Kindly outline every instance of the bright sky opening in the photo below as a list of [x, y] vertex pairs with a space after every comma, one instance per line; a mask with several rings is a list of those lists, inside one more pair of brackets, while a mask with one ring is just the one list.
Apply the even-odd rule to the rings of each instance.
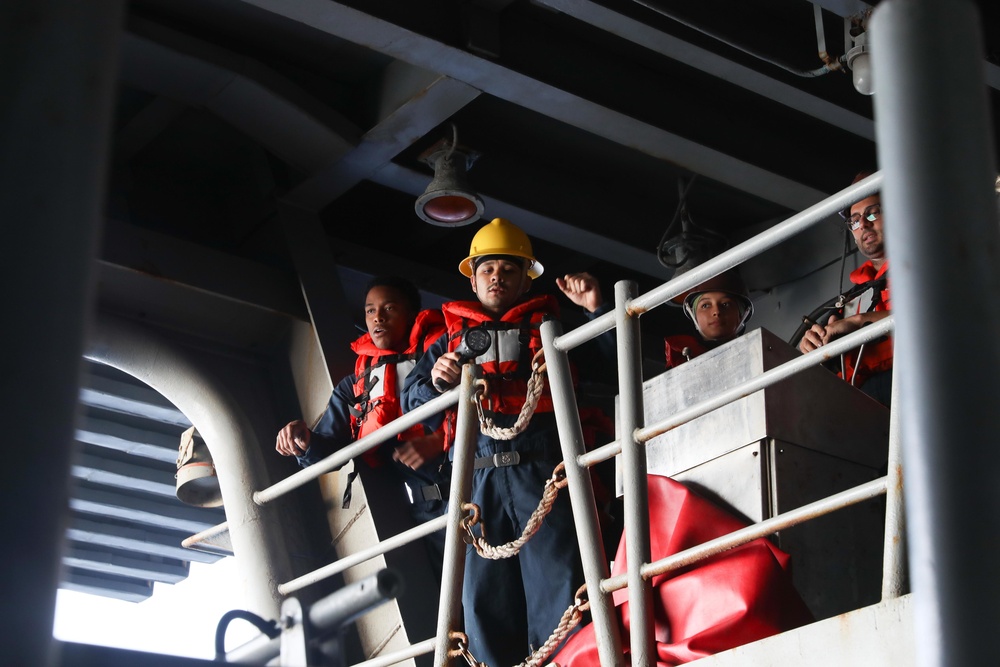
[[[213, 660], [215, 632], [219, 620], [228, 610], [245, 608], [245, 595], [240, 586], [234, 558], [225, 558], [212, 564], [191, 562], [189, 577], [176, 585], [154, 584], [154, 593], [149, 599], [136, 603], [60, 589], [57, 594], [53, 633], [58, 640]], [[226, 637], [226, 648], [231, 651], [260, 633], [247, 622], [237, 619], [230, 623]]]

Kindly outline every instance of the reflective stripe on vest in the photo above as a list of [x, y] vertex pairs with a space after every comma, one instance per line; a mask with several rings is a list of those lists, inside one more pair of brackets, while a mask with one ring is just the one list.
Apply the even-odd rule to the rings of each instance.
[[[449, 336], [449, 351], [455, 350], [461, 342], [461, 334], [468, 328], [482, 326], [490, 331], [493, 343], [488, 351], [476, 359], [489, 385], [489, 404], [483, 406], [492, 412], [517, 415], [524, 403], [530, 369], [529, 362], [536, 351], [541, 349], [540, 324], [546, 317], [556, 314], [558, 306], [553, 297], [546, 295], [526, 300], [514, 306], [497, 321], [483, 311], [480, 302], [450, 302], [442, 306]], [[535, 411], [551, 412], [553, 408], [547, 382]]]
[[[385, 395], [386, 375], [395, 376], [395, 391], [389, 394], [393, 397], [400, 396], [407, 376], [412, 371], [416, 364], [416, 360], [408, 359], [394, 364], [388, 364], [382, 363], [369, 369], [367, 373], [368, 379], [367, 383], [370, 387], [368, 394], [368, 399], [373, 400], [381, 398]], [[387, 372], [389, 368], [394, 368], [394, 372]]]

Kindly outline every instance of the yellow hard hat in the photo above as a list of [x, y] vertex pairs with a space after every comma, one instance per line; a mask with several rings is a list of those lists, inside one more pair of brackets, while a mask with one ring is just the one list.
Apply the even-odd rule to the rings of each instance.
[[523, 258], [528, 261], [527, 270], [528, 276], [533, 279], [543, 274], [543, 266], [534, 258], [530, 241], [525, 232], [505, 218], [495, 218], [476, 233], [470, 245], [470, 255], [459, 264], [460, 273], [470, 278], [474, 273], [473, 260], [478, 257], [490, 255], [509, 255]]

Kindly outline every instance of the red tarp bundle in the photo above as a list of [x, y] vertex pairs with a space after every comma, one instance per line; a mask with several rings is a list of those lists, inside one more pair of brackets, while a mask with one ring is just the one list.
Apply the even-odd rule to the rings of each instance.
[[[663, 667], [685, 663], [809, 623], [814, 619], [792, 584], [789, 568], [790, 556], [762, 537], [745, 545], [653, 579], [654, 636], [656, 647], [656, 666]], [[745, 523], [667, 477], [648, 475], [652, 560], [660, 559], [745, 527]], [[551, 661], [563, 667], [600, 667], [593, 625], [588, 625], [575, 634]], [[629, 654], [627, 588], [612, 594], [622, 629], [623, 650]], [[614, 563], [613, 575], [626, 572], [625, 540], [623, 535]]]

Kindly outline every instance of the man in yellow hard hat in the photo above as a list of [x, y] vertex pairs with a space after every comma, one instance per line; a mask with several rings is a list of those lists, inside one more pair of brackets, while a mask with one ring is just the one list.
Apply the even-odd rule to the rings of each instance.
[[[431, 346], [408, 377], [403, 392], [403, 410], [412, 410], [459, 383], [462, 361], [458, 348], [466, 331], [479, 327], [490, 335], [491, 347], [475, 359], [489, 385], [481, 406], [498, 427], [510, 428], [524, 405], [533, 356], [541, 349], [540, 323], [558, 314], [558, 304], [552, 295], [529, 296], [529, 289], [543, 271], [526, 234], [506, 219], [497, 218], [479, 230], [458, 270], [468, 278], [477, 300], [443, 304], [447, 333]], [[512, 559], [486, 560], [470, 549], [467, 556], [463, 594], [465, 629], [474, 658], [491, 665], [517, 664], [549, 638], [583, 581], [569, 498], [562, 493], [545, 519], [542, 527]], [[508, 441], [481, 434], [477, 440], [471, 501], [480, 506], [483, 531], [492, 546], [519, 538], [529, 518], [538, 505], [546, 481], [562, 458], [547, 385], [525, 430]], [[605, 310], [598, 281], [587, 273], [577, 273], [556, 279], [559, 291], [593, 317]], [[605, 368], [613, 366], [613, 338], [607, 334], [599, 344], [601, 354], [591, 356]], [[445, 419], [446, 427], [455, 417], [451, 413]], [[582, 375], [592, 368], [580, 368]]]

